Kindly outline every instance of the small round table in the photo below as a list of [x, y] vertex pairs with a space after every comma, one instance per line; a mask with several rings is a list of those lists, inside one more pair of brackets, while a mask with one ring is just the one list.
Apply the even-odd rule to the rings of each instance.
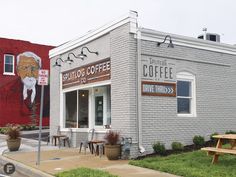
[[54, 140], [54, 145], [57, 146], [57, 139], [58, 141], [60, 146], [60, 138], [65, 137], [67, 136], [65, 135], [53, 135], [52, 138], [52, 145]]

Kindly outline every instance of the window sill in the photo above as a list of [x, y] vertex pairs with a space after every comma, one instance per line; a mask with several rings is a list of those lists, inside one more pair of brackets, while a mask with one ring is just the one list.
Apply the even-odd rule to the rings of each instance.
[[[81, 132], [89, 133], [87, 132], [91, 129], [89, 128], [71, 128], [72, 130], [72, 132], [80, 132], [83, 133]], [[95, 132], [98, 133], [106, 133], [107, 131], [108, 130], [110, 129], [104, 129], [100, 128], [102, 129], [96, 129], [95, 127]], [[70, 128], [62, 128], [61, 131], [64, 132], [68, 132]]]
[[72, 129], [72, 132], [88, 132], [89, 128], [63, 128], [62, 127], [61, 131], [65, 131], [65, 132], [70, 130], [71, 129]]
[[4, 72], [3, 75], [10, 75], [15, 76], [15, 73], [10, 73]]
[[196, 115], [192, 114], [177, 114], [177, 117], [196, 117]]

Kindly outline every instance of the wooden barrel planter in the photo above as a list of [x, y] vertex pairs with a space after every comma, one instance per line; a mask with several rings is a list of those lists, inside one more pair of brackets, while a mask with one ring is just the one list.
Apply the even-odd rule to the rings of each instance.
[[121, 146], [120, 144], [112, 145], [107, 145], [109, 144], [105, 145], [105, 154], [109, 160], [118, 160], [121, 154]]
[[5, 140], [7, 141], [7, 144], [9, 151], [15, 151], [19, 150], [19, 148], [21, 144], [21, 138], [16, 138], [18, 139], [9, 139]]

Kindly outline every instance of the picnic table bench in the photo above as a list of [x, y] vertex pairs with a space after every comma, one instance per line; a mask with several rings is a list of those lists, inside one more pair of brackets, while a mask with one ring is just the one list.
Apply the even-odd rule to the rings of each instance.
[[[213, 159], [212, 162], [213, 164], [218, 162], [219, 155], [225, 154], [229, 154], [236, 155], [236, 148], [235, 150], [236, 144], [236, 134], [226, 134], [224, 135], [215, 135], [212, 137], [218, 139], [216, 147], [209, 147], [201, 148], [201, 150], [206, 151], [207, 151], [208, 156], [209, 155], [213, 155]], [[222, 144], [223, 140], [229, 140], [230, 142], [230, 146], [231, 144], [230, 148], [222, 148]]]

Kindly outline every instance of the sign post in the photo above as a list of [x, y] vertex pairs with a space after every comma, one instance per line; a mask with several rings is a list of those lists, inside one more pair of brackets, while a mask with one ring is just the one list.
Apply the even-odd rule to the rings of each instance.
[[47, 85], [48, 85], [48, 79], [49, 71], [47, 70], [39, 70], [38, 85], [41, 85], [41, 94], [40, 109], [40, 113], [39, 130], [39, 134], [38, 147], [37, 160], [36, 165], [40, 165], [40, 156], [41, 140], [42, 124], [43, 108], [44, 92], [44, 86]]

